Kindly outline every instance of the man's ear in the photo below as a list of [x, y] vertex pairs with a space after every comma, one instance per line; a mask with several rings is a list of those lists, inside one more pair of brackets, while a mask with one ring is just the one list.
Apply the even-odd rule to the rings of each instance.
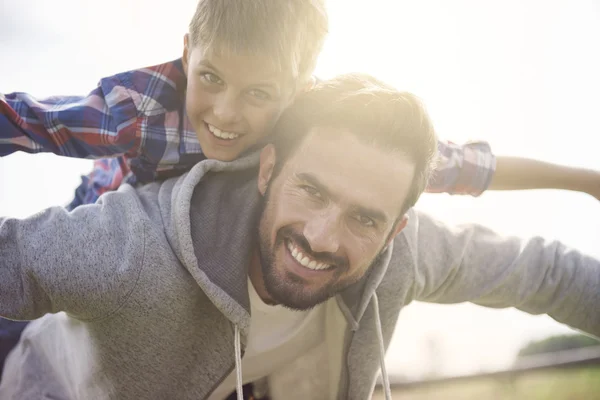
[[409, 217], [405, 214], [404, 214], [394, 228], [394, 229], [390, 234], [387, 242], [385, 246], [386, 248], [390, 243], [406, 226], [409, 220]]
[[187, 76], [188, 72], [188, 65], [190, 52], [189, 49], [189, 35], [187, 32], [184, 36], [184, 47], [183, 51], [182, 60], [183, 68], [185, 76]]
[[275, 164], [276, 160], [276, 152], [274, 146], [271, 144], [267, 144], [262, 150], [260, 156], [260, 162], [258, 180], [258, 189], [260, 193], [264, 196], [266, 192], [269, 183], [271, 179]]

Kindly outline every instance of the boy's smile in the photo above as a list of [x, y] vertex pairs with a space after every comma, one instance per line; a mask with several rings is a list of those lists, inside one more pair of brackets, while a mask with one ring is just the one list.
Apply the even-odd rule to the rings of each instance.
[[189, 120], [195, 130], [201, 146], [206, 157], [230, 162], [269, 134], [283, 110], [290, 104], [294, 96], [294, 86], [287, 74], [280, 71], [273, 62], [262, 56], [235, 54], [228, 51], [205, 50], [198, 47], [189, 48], [186, 35], [183, 62], [187, 78], [186, 109]]
[[208, 130], [217, 138], [229, 141], [239, 138], [241, 135], [237, 133], [224, 131], [208, 123], [205, 123], [207, 127]]

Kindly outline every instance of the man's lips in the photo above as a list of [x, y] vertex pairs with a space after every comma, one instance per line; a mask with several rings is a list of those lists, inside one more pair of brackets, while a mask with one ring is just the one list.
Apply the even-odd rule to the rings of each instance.
[[330, 270], [334, 268], [334, 266], [330, 264], [320, 261], [314, 258], [309, 254], [301, 250], [302, 249], [291, 241], [288, 238], [285, 242], [287, 248], [292, 257], [301, 265], [306, 268], [315, 271], [321, 271]]

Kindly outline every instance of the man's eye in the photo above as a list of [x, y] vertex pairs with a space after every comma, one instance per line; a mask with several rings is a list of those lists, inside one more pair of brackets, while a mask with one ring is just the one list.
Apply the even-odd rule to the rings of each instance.
[[212, 73], [207, 72], [201, 74], [202, 79], [211, 84], [216, 84], [220, 85], [223, 84], [223, 81], [216, 75]]
[[375, 225], [375, 223], [373, 219], [364, 215], [358, 214], [355, 217], [355, 218], [362, 226], [367, 227], [374, 227]]
[[301, 187], [301, 188], [312, 197], [319, 198], [321, 198], [322, 197], [320, 192], [315, 188], [311, 186], [305, 185]]
[[271, 99], [271, 96], [266, 92], [262, 90], [256, 89], [254, 89], [249, 91], [249, 94], [255, 98], [259, 100], [265, 101]]

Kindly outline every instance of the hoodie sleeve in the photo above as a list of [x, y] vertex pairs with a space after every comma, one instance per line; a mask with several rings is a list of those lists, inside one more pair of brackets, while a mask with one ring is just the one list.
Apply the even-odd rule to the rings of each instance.
[[502, 236], [480, 225], [467, 225], [456, 227], [449, 227], [421, 213], [416, 213], [416, 229], [406, 234], [415, 264], [415, 283], [414, 294], [415, 300], [442, 303], [455, 303], [467, 301], [484, 306], [497, 308], [514, 307], [532, 314], [547, 314], [556, 320], [596, 336], [600, 337], [600, 260], [585, 255], [558, 242], [536, 237], [526, 240]]
[[50, 208], [26, 219], [0, 218], [0, 316], [20, 320], [28, 320], [40, 317], [46, 313], [64, 311], [76, 318], [88, 320], [105, 316], [118, 307], [135, 282], [144, 260], [146, 222], [141, 215], [139, 201], [133, 189], [127, 186], [118, 192], [106, 194], [95, 204], [80, 207], [71, 212], [59, 207]]

